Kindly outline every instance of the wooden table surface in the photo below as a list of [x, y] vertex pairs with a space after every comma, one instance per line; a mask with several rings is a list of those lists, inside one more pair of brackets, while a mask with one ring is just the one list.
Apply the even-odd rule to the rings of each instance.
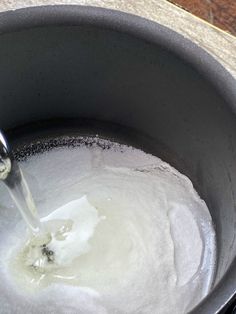
[[[236, 37], [224, 32], [208, 23], [207, 23], [177, 6], [165, 0], [12, 0], [0, 0], [0, 11], [8, 10], [30, 6], [42, 5], [65, 4], [77, 4], [97, 6], [119, 10], [135, 14], [150, 19], [166, 26], [180, 33], [185, 37], [190, 39], [211, 54], [216, 59], [236, 78]], [[198, 2], [207, 2], [218, 3], [222, 2], [235, 4], [236, 0], [172, 0], [178, 2], [183, 1], [191, 3]]]
[[212, 24], [224, 30], [236, 35], [236, 0], [168, 0], [178, 5], [192, 13], [202, 18]]

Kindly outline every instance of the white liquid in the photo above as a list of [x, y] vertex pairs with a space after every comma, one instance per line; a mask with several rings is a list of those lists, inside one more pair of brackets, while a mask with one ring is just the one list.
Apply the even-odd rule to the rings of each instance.
[[4, 313], [88, 313], [148, 313], [153, 314], [186, 313], [206, 295], [209, 290], [214, 270], [215, 254], [215, 241], [211, 218], [205, 203], [198, 196], [189, 180], [161, 160], [138, 150], [114, 144], [111, 149], [103, 150], [97, 147], [79, 147], [72, 149], [64, 148], [56, 149], [29, 158], [20, 165], [25, 172], [43, 222], [55, 231], [49, 248], [55, 251], [54, 263], [42, 262], [38, 268], [32, 268], [32, 251], [27, 251], [25, 245], [27, 238], [24, 225], [15, 211], [9, 198], [0, 190], [1, 199], [0, 226], [1, 237], [0, 246], [0, 303]]

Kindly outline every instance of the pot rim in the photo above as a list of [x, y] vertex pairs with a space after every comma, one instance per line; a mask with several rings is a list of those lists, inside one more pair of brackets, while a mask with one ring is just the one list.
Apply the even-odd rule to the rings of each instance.
[[[146, 19], [129, 13], [98, 7], [75, 5], [50, 5], [42, 6], [28, 7], [11, 11], [0, 12], [0, 36], [9, 33], [38, 27], [55, 26], [78, 26], [85, 25], [108, 29], [130, 35], [155, 45], [156, 44], [173, 53], [189, 64], [212, 84], [218, 92], [227, 102], [232, 111], [236, 114], [236, 81], [231, 75], [223, 66], [204, 50], [188, 39], [168, 28], [155, 22]], [[192, 314], [210, 313], [215, 314], [220, 312], [230, 301], [236, 294], [236, 264], [234, 259], [229, 269], [217, 285], [204, 300], [191, 311]]]

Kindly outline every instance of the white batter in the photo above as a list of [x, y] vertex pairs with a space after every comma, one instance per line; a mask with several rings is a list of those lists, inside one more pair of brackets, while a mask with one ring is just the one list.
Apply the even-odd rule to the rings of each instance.
[[209, 290], [214, 270], [215, 252], [215, 241], [211, 218], [205, 203], [199, 197], [188, 178], [157, 158], [136, 149], [109, 143], [110, 149], [103, 150], [95, 145], [89, 148], [83, 145], [72, 149], [66, 148], [55, 149], [28, 158], [21, 166], [25, 172], [43, 222], [52, 231], [52, 241], [47, 245], [55, 254], [53, 263], [38, 259], [40, 251], [32, 250], [31, 243], [25, 244], [28, 238], [25, 227], [1, 185], [0, 240], [0, 302], [4, 313], [89, 313], [99, 314], [108, 313], [142, 313], [154, 314], [185, 313], [201, 300]]

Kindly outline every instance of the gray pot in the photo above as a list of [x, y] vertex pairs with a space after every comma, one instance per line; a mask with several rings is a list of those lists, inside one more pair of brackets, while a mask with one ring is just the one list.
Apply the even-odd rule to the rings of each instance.
[[[26, 128], [26, 133], [33, 135], [35, 121], [61, 119], [61, 125], [65, 124], [83, 128], [88, 130], [90, 126], [96, 129], [101, 125], [107, 125], [102, 129], [116, 137], [149, 151], [162, 158], [190, 177], [196, 188], [209, 207], [216, 228], [218, 253], [216, 273], [212, 291], [192, 313], [216, 314], [225, 307], [236, 293], [236, 263], [235, 259], [236, 247], [236, 118], [235, 114], [236, 96], [236, 82], [215, 60], [195, 45], [169, 29], [141, 18], [119, 12], [102, 9], [76, 6], [56, 6], [29, 8], [0, 14], [0, 127], [7, 130], [31, 123], [31, 127]], [[78, 119], [69, 122], [65, 122], [68, 118]], [[20, 134], [18, 130], [8, 134]]]

